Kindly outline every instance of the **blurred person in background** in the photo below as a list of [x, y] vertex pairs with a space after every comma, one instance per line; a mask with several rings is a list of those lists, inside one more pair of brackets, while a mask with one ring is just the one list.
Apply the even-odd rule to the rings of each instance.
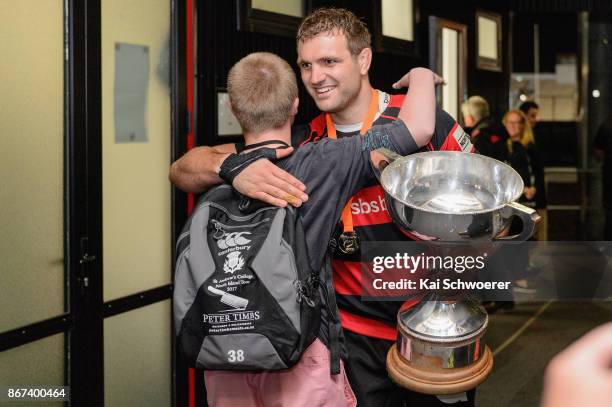
[[536, 102], [532, 101], [525, 101], [518, 107], [525, 115], [534, 133], [536, 132], [536, 127], [540, 120], [539, 117], [539, 106]]
[[525, 145], [527, 152], [534, 179], [532, 183], [536, 190], [534, 199], [535, 205], [534, 207], [540, 216], [541, 220], [536, 237], [538, 241], [543, 241], [547, 240], [547, 213], [546, 208], [547, 204], [544, 171], [544, 167], [540, 151], [536, 143], [537, 137], [537, 128], [539, 121], [539, 108], [538, 104], [532, 101], [526, 101], [521, 104], [519, 108], [524, 114], [531, 128], [532, 136], [532, 141]]
[[506, 143], [508, 150], [508, 162], [519, 174], [523, 180], [524, 184], [524, 188], [523, 195], [519, 198], [519, 202], [530, 207], [535, 207], [535, 197], [536, 193], [535, 178], [527, 150], [527, 146], [534, 145], [534, 137], [530, 126], [524, 114], [519, 110], [510, 110], [504, 116], [502, 121], [509, 137]]
[[[524, 183], [524, 188], [523, 193], [519, 199], [519, 203], [529, 207], [535, 208], [536, 204], [535, 199], [537, 189], [535, 186], [535, 177], [527, 149], [531, 145], [535, 145], [534, 139], [530, 124], [522, 111], [517, 109], [508, 111], [503, 117], [502, 122], [507, 132], [509, 137], [507, 141], [508, 155], [508, 162], [520, 175]], [[531, 272], [528, 272], [529, 264], [529, 255], [528, 250], [524, 250], [512, 260], [510, 265], [513, 277], [518, 277], [514, 282], [514, 291], [526, 294], [535, 294], [535, 290], [526, 277], [533, 277]], [[520, 233], [523, 224], [516, 218], [511, 224], [509, 233], [512, 235]]]
[[604, 240], [612, 240], [612, 114], [599, 127], [593, 144], [595, 156], [603, 162], [602, 176], [603, 180], [603, 203], [606, 217], [604, 233]]
[[469, 98], [462, 104], [461, 108], [465, 130], [470, 136], [473, 145], [480, 154], [502, 161], [507, 161], [508, 157], [508, 150], [506, 145], [507, 135], [503, 128], [491, 118], [488, 102], [482, 96], [474, 95]]
[[[490, 114], [489, 102], [481, 96], [475, 94], [462, 103], [461, 109], [465, 130], [470, 136], [472, 143], [477, 151], [481, 154], [498, 160], [503, 162], [507, 162], [509, 157], [507, 144], [508, 136], [506, 131], [499, 121], [494, 120]], [[483, 293], [484, 300], [482, 302], [483, 307], [490, 313], [495, 313], [499, 310], [510, 310], [514, 308], [514, 301], [507, 299], [512, 297], [512, 292], [509, 290], [494, 296], [490, 293]], [[508, 265], [504, 260], [506, 256], [500, 253], [494, 253], [487, 263], [488, 272], [493, 275], [507, 269]]]

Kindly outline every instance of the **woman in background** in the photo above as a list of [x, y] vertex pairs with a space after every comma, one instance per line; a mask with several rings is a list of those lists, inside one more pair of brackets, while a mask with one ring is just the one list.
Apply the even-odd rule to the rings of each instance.
[[535, 148], [535, 143], [532, 130], [524, 114], [519, 110], [510, 110], [504, 116], [502, 120], [509, 137], [507, 141], [508, 149], [509, 153], [508, 158], [509, 163], [519, 174], [523, 180], [524, 184], [524, 189], [523, 194], [519, 200], [523, 204], [530, 207], [535, 207], [535, 198], [537, 190], [535, 184], [535, 176], [528, 151]]
[[[542, 241], [548, 240], [547, 235], [547, 205], [545, 184], [544, 169], [543, 161], [539, 150], [536, 143], [532, 142], [526, 146], [527, 151], [535, 179], [535, 185], [536, 189], [535, 200], [536, 208], [541, 218], [537, 236], [537, 240]], [[538, 132], [540, 119], [539, 118], [539, 105], [533, 101], [525, 101], [520, 105], [519, 109], [524, 113], [528, 123], [531, 127], [533, 138], [538, 139]]]
[[[523, 180], [524, 184], [523, 194], [519, 199], [519, 203], [532, 208], [536, 208], [537, 181], [533, 163], [531, 158], [530, 149], [533, 154], [539, 160], [531, 127], [524, 113], [520, 110], [510, 110], [504, 116], [502, 120], [509, 137], [507, 141], [509, 154], [508, 159], [509, 164], [517, 171]], [[525, 252], [515, 257], [516, 264], [511, 265], [514, 270], [514, 275], [519, 278], [514, 281], [514, 291], [526, 294], [535, 294], [536, 291], [527, 279], [528, 274], [534, 274], [529, 271], [529, 254], [527, 246]], [[520, 222], [513, 221], [510, 230], [510, 234], [518, 234], [523, 227]]]

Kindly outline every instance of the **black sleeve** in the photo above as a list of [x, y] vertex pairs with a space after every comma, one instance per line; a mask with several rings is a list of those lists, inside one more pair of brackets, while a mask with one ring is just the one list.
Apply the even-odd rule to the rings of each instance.
[[408, 155], [420, 149], [402, 119], [398, 119], [388, 124], [374, 126], [361, 137], [361, 150], [369, 152], [381, 147], [384, 147], [396, 152], [401, 155]]
[[527, 148], [527, 152], [532, 171], [536, 179], [536, 187], [538, 187], [538, 179], [541, 179], [542, 185], [544, 181], [544, 168], [540, 150], [535, 144], [530, 144]]
[[530, 175], [529, 166], [528, 156], [526, 151], [523, 145], [519, 142], [514, 142], [512, 146], [512, 151], [509, 155], [509, 161], [511, 166], [521, 177], [524, 183], [525, 188], [531, 186], [531, 179]]
[[[296, 150], [291, 161], [291, 168], [287, 168], [294, 176], [303, 181], [307, 188], [309, 199], [300, 209], [309, 248], [313, 254], [312, 259], [316, 262], [323, 259], [325, 250], [334, 227], [340, 217], [342, 209], [351, 196], [375, 177], [370, 162], [370, 151], [384, 147], [403, 155], [413, 152], [418, 148], [403, 121], [399, 120], [385, 125], [372, 127], [364, 136], [347, 137], [336, 140], [326, 138], [316, 142], [309, 143]], [[317, 262], [313, 267], [320, 267]]]
[[533, 143], [528, 145], [527, 151], [531, 168], [535, 179], [536, 194], [535, 199], [537, 208], [546, 208], [546, 191], [544, 167], [539, 148]]
[[346, 137], [336, 140], [326, 138], [314, 143], [310, 143], [297, 150], [295, 160], [297, 168], [294, 175], [305, 183], [309, 191], [316, 191], [324, 195], [326, 200], [331, 200], [333, 204], [341, 208], [346, 200], [373, 178], [374, 174], [370, 164], [370, 152], [379, 148], [383, 147], [406, 156], [419, 148], [402, 120], [397, 120], [387, 124], [374, 126], [363, 136]]
[[485, 156], [492, 157], [491, 147], [488, 141], [488, 135], [481, 132], [481, 133], [477, 135], [474, 141], [474, 146], [478, 153]]

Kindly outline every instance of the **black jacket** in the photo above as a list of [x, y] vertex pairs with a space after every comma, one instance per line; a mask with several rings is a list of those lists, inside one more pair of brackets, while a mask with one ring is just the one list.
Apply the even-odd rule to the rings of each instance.
[[477, 122], [475, 126], [471, 128], [466, 128], [466, 130], [471, 137], [472, 143], [477, 151], [481, 154], [498, 160], [503, 162], [507, 161], [509, 152], [507, 146], [507, 142], [508, 136], [506, 131], [501, 125], [496, 123], [489, 117], [487, 117]]
[[539, 149], [535, 144], [531, 143], [525, 148], [529, 159], [530, 171], [532, 178], [532, 184], [536, 187], [535, 204], [535, 208], [546, 208], [547, 204], [546, 196], [545, 183], [544, 168]]

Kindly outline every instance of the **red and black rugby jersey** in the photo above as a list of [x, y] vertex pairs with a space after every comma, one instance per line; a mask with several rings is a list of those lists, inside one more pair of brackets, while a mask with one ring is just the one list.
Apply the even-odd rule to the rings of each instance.
[[[333, 259], [333, 276], [339, 310], [343, 328], [363, 335], [390, 340], [396, 340], [396, 323], [397, 313], [402, 305], [411, 306], [417, 303], [418, 299], [404, 303], [403, 301], [368, 301], [362, 300], [360, 252], [348, 256], [338, 252]], [[387, 209], [382, 187], [374, 181], [352, 196], [351, 210], [353, 218], [354, 230], [358, 235], [361, 242], [370, 241], [398, 241], [408, 239], [407, 235], [400, 231], [392, 222]], [[444, 150], [474, 152], [469, 137], [452, 117], [437, 107], [435, 132], [430, 143], [419, 151]], [[405, 95], [390, 95], [379, 91], [379, 113], [373, 125], [381, 125], [397, 119]], [[294, 128], [292, 139], [293, 144], [298, 146], [299, 138], [307, 137], [300, 145], [327, 137], [325, 114], [320, 114], [306, 126]], [[361, 123], [351, 126], [336, 125], [337, 138], [358, 135]]]

